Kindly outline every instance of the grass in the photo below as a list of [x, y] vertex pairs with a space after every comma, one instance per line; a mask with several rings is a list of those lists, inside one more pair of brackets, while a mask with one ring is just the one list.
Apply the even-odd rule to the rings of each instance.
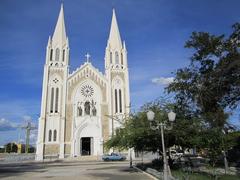
[[[207, 174], [201, 173], [190, 173], [184, 172], [180, 170], [174, 170], [176, 171], [172, 171], [172, 175], [178, 179], [179, 180], [214, 180], [215, 178]], [[219, 176], [215, 179], [220, 180], [239, 180], [240, 178], [239, 176], [229, 175], [222, 175], [224, 176]]]
[[[214, 176], [213, 175], [213, 171], [212, 173], [204, 172], [196, 172], [198, 171], [193, 172], [189, 171], [190, 172], [184, 171], [180, 168], [178, 169], [172, 169], [171, 171], [173, 176], [178, 180], [240, 180], [240, 175], [219, 175], [219, 173], [216, 177]], [[143, 164], [138, 164], [138, 168], [143, 169], [141, 170], [146, 171], [147, 168], [151, 168], [160, 171], [162, 171], [162, 166], [158, 164], [154, 163], [145, 163], [142, 165]], [[212, 167], [208, 166], [205, 167], [209, 170], [215, 171], [214, 170]]]

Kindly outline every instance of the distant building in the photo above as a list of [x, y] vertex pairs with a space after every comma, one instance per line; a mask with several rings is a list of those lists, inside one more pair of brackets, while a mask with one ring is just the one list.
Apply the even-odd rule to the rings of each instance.
[[0, 153], [5, 153], [5, 147], [4, 146], [0, 146]]
[[76, 157], [74, 156], [93, 155], [95, 156], [103, 154], [103, 145], [104, 141], [108, 140], [114, 132], [116, 128], [120, 127], [121, 123], [126, 115], [129, 114], [130, 95], [129, 92], [129, 79], [127, 53], [126, 45], [121, 39], [116, 18], [115, 11], [113, 11], [110, 33], [105, 52], [105, 73], [102, 73], [91, 64], [89, 54], [86, 55], [86, 62], [73, 72], [69, 73], [69, 43], [65, 28], [63, 7], [62, 5], [53, 37], [49, 37], [46, 53], [46, 62], [44, 66], [42, 95], [41, 114], [39, 121], [39, 125], [37, 146], [36, 159], [41, 161], [45, 156], [54, 155], [63, 158], [67, 156]]
[[18, 143], [17, 145], [18, 149], [18, 151], [16, 152], [21, 153], [25, 153], [25, 144]]

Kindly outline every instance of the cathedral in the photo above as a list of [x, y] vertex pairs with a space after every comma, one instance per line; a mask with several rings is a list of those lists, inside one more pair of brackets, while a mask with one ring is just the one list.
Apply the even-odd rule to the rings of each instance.
[[130, 108], [129, 78], [126, 46], [124, 41], [122, 42], [117, 22], [115, 11], [113, 10], [110, 32], [105, 51], [105, 56], [104, 60], [105, 66], [105, 73], [100, 72], [89, 60], [90, 56], [87, 53], [85, 62], [73, 72], [69, 72], [69, 52], [70, 54], [69, 42], [65, 28], [63, 4], [60, 11], [56, 26], [52, 37], [49, 37], [46, 49], [46, 60], [44, 66], [41, 105], [41, 111], [39, 121], [36, 160], [40, 160], [50, 157], [64, 158], [68, 157], [89, 156], [101, 156], [104, 152], [103, 144], [113, 135], [116, 129], [120, 127], [125, 118], [129, 114]]

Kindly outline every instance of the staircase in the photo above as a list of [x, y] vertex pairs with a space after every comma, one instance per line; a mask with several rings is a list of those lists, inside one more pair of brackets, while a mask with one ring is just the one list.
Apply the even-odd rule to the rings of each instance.
[[79, 156], [77, 157], [70, 157], [63, 160], [67, 161], [97, 161], [101, 160], [101, 156]]

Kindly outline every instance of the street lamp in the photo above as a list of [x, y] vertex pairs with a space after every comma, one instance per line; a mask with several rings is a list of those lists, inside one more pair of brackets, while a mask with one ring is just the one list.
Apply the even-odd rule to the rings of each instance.
[[160, 129], [161, 131], [162, 147], [163, 155], [164, 167], [163, 172], [164, 180], [169, 180], [171, 178], [172, 180], [171, 173], [170, 168], [169, 168], [167, 159], [166, 154], [166, 152], [164, 140], [164, 129], [171, 130], [172, 128], [172, 124], [175, 120], [176, 116], [176, 113], [172, 112], [172, 111], [168, 113], [168, 118], [171, 123], [171, 126], [169, 127], [164, 123], [161, 122], [159, 123], [154, 120], [155, 113], [151, 110], [147, 112], [147, 117], [150, 122], [150, 125], [151, 129], [155, 130]]
[[224, 161], [225, 171], [225, 175], [227, 173], [228, 169], [228, 161], [227, 160], [225, 146], [224, 139], [223, 135], [224, 137], [226, 133], [224, 129], [222, 129], [223, 136], [222, 137], [222, 142], [223, 148], [222, 152], [224, 157]]

